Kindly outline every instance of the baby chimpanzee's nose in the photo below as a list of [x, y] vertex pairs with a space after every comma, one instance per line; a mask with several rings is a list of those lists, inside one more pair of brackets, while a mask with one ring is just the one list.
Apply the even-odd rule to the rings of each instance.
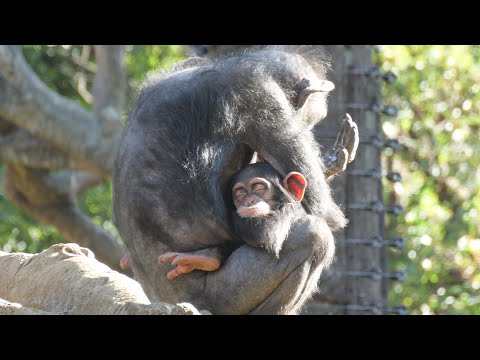
[[255, 205], [256, 202], [254, 197], [252, 196], [248, 196], [245, 198], [244, 205], [245, 206], [249, 207]]

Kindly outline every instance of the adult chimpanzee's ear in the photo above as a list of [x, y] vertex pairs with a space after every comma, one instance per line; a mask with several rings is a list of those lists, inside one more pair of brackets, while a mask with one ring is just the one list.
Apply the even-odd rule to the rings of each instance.
[[296, 201], [302, 201], [305, 191], [307, 185], [307, 181], [301, 173], [295, 172], [290, 172], [283, 181], [284, 188], [291, 194]]
[[299, 87], [298, 93], [297, 104], [297, 108], [301, 108], [306, 101], [309, 95], [316, 92], [328, 92], [334, 89], [335, 85], [331, 82], [327, 80], [315, 80], [317, 81], [304, 80]]

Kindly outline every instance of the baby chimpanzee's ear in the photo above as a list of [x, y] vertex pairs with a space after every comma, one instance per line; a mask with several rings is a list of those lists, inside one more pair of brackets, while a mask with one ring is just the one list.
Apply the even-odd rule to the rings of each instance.
[[290, 172], [283, 181], [283, 185], [286, 190], [291, 194], [296, 201], [302, 201], [305, 191], [307, 185], [307, 181], [301, 173], [297, 172]]

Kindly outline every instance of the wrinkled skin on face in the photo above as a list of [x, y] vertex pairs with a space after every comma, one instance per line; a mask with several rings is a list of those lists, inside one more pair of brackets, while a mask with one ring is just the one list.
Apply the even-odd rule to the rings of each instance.
[[266, 179], [256, 177], [244, 183], [240, 182], [236, 183], [232, 189], [233, 193], [234, 204], [237, 210], [238, 216], [245, 218], [266, 216], [270, 214], [271, 210], [271, 206], [275, 206], [272, 199], [273, 195], [272, 186]]

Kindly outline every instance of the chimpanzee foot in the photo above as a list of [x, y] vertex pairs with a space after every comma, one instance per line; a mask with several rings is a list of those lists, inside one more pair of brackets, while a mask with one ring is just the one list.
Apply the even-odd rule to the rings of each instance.
[[331, 180], [336, 175], [344, 171], [349, 163], [354, 160], [359, 143], [359, 134], [357, 124], [352, 119], [349, 114], [346, 114], [339, 133], [333, 146], [325, 155], [325, 166], [326, 166], [324, 174], [327, 180]]
[[175, 268], [167, 274], [167, 278], [170, 280], [181, 275], [188, 273], [194, 270], [213, 271], [217, 270], [220, 267], [221, 263], [218, 258], [201, 254], [198, 254], [194, 252], [190, 253], [185, 253], [169, 252], [159, 256], [158, 260], [160, 264], [171, 263]]

